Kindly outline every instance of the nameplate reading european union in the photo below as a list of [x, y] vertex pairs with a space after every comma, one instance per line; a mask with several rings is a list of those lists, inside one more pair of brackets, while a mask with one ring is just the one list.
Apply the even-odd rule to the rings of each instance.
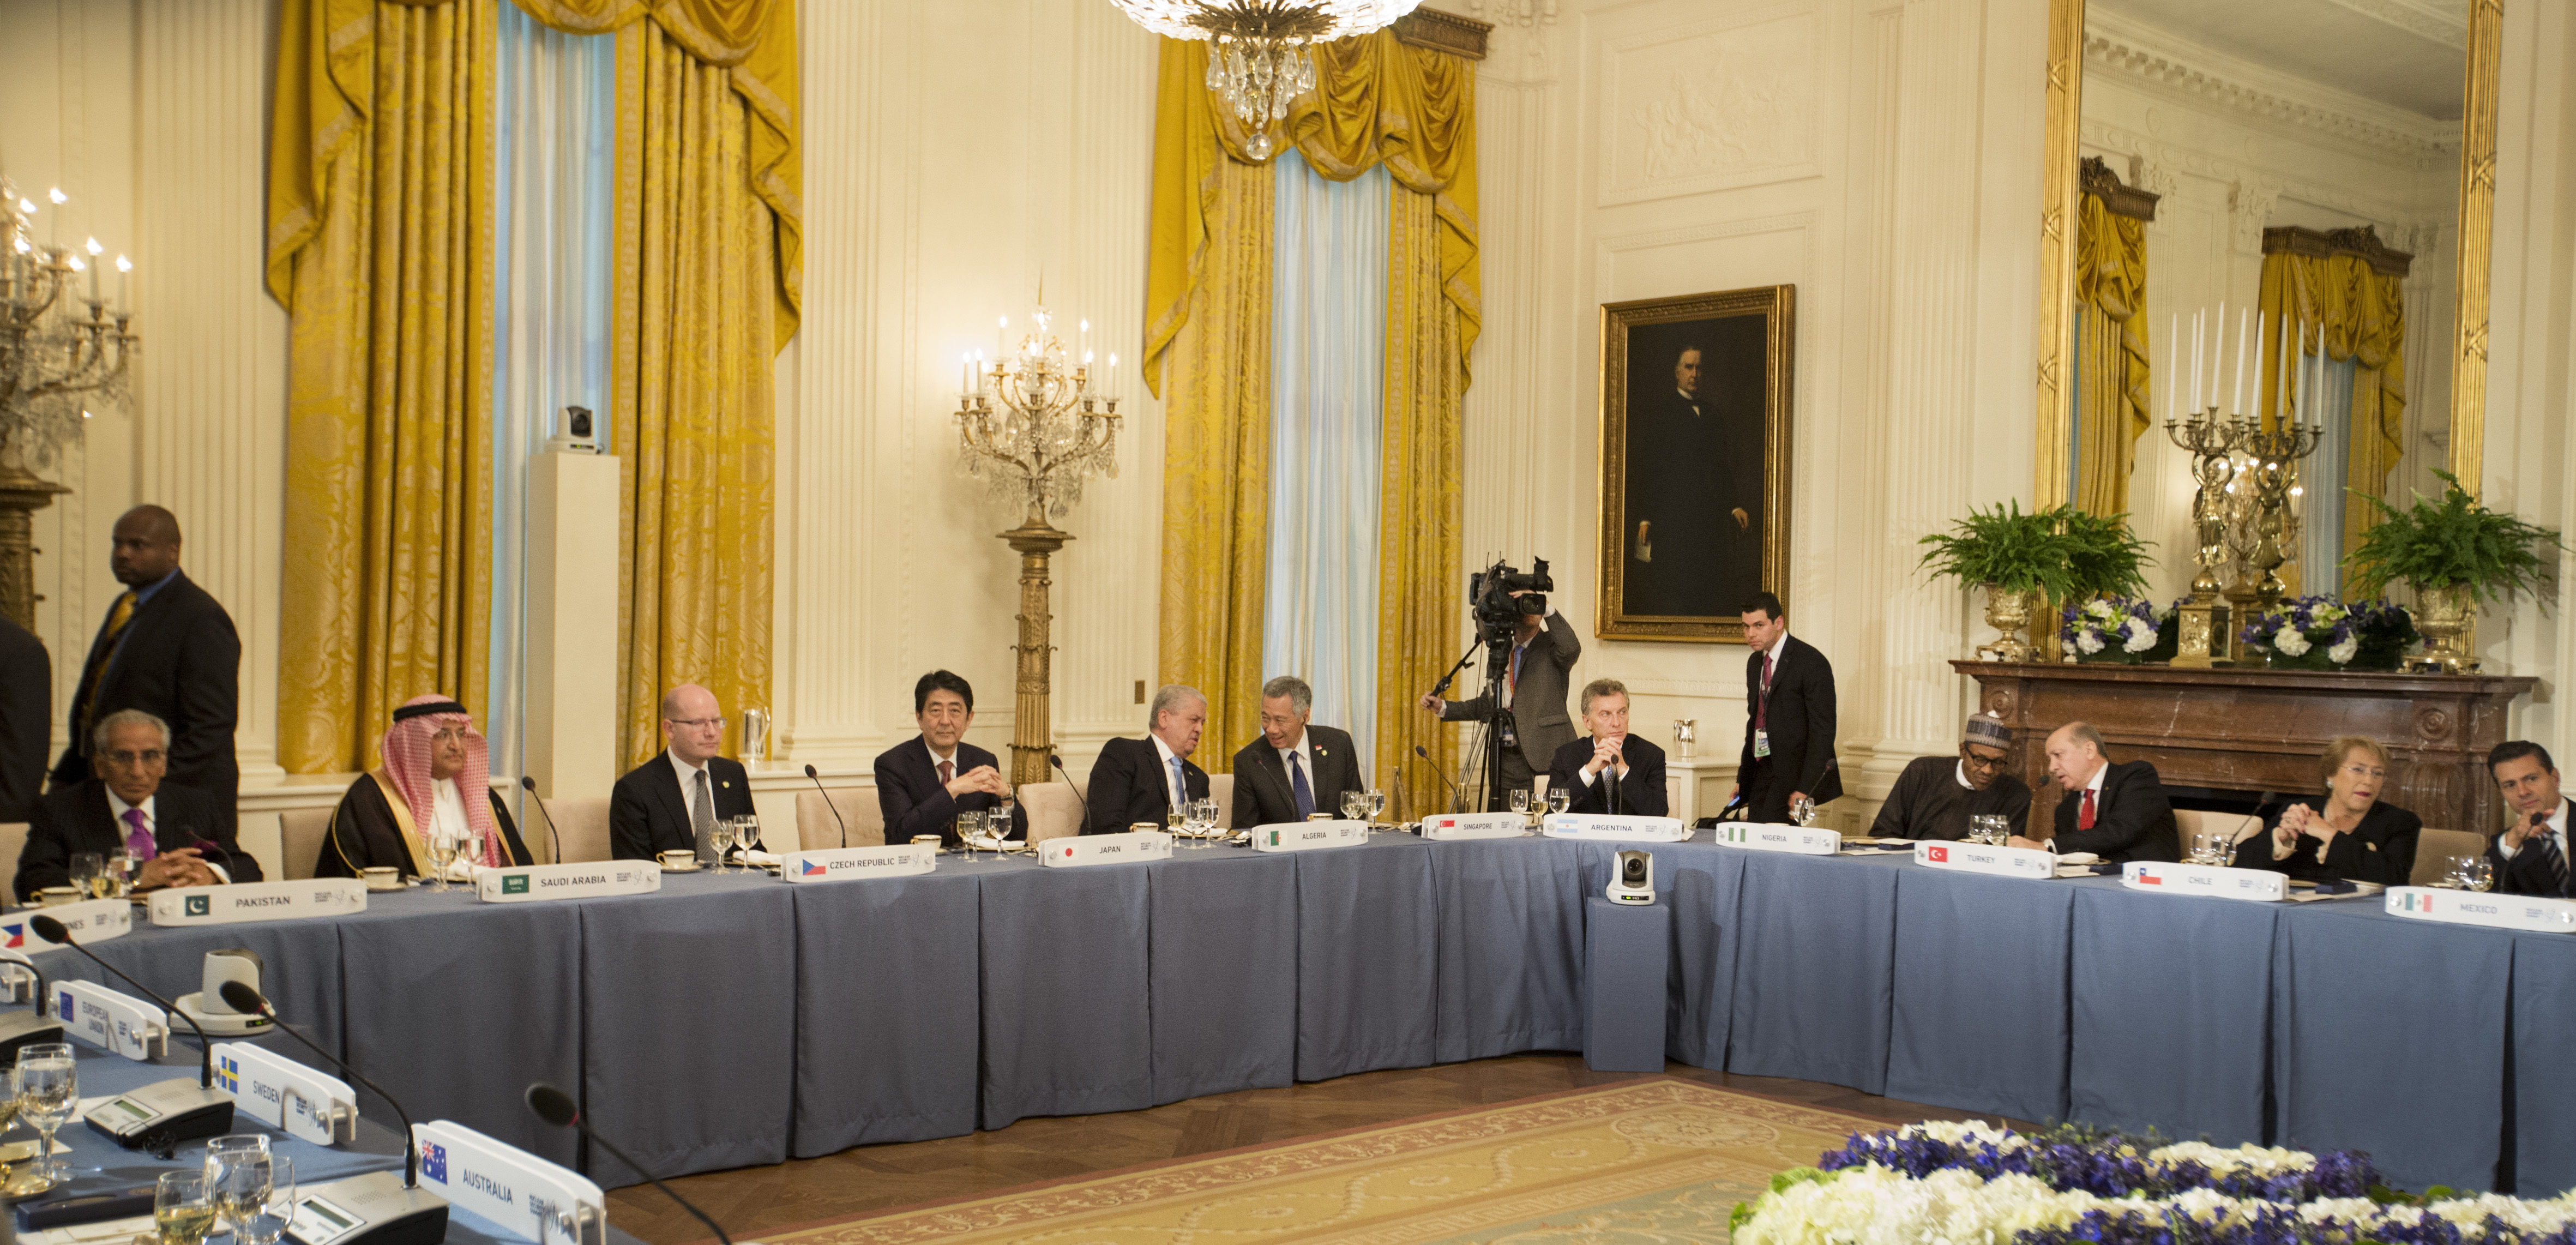
[[1836, 830], [1771, 823], [1721, 822], [1714, 829], [1714, 842], [1720, 845], [1749, 849], [1812, 855], [1832, 855], [1841, 850], [1844, 841]]
[[1543, 822], [1543, 833], [1548, 837], [1608, 841], [1672, 842], [1686, 841], [1692, 832], [1676, 818], [1630, 815], [1561, 813], [1548, 815]]
[[2406, 886], [2389, 888], [2383, 897], [2388, 914], [2424, 920], [2535, 932], [2576, 933], [2576, 901], [2539, 897]]
[[1172, 836], [1161, 831], [1132, 831], [1120, 833], [1061, 837], [1045, 841], [1039, 849], [1040, 859], [1049, 867], [1072, 867], [1145, 862], [1171, 858]]
[[[75, 942], [86, 945], [121, 936], [131, 930], [133, 916], [130, 902], [124, 899], [110, 898], [45, 907], [42, 911], [62, 923]], [[32, 928], [30, 922], [33, 912], [21, 912], [0, 920], [0, 946], [31, 952], [60, 945], [46, 939]]]
[[53, 983], [54, 1015], [69, 1035], [135, 1061], [151, 1060], [155, 1042], [165, 1054], [168, 1046], [168, 1015], [157, 1006], [93, 983], [73, 980]]
[[2255, 901], [2281, 901], [2287, 898], [2288, 875], [2265, 870], [2166, 862], [2130, 861], [2122, 866], [2122, 880], [2125, 887], [2157, 893], [2195, 895]]
[[1421, 823], [1420, 837], [1436, 840], [1462, 840], [1519, 837], [1528, 832], [1528, 819], [1525, 814], [1505, 812], [1436, 814], [1425, 817]]
[[417, 1124], [412, 1131], [420, 1154], [420, 1183], [446, 1199], [451, 1206], [498, 1225], [509, 1235], [529, 1241], [594, 1245], [605, 1240], [604, 1194], [595, 1183], [575, 1172], [447, 1119]]
[[933, 845], [907, 843], [889, 846], [821, 849], [784, 853], [779, 876], [787, 882], [802, 883], [913, 876], [932, 873], [937, 865]]
[[474, 873], [478, 898], [484, 902], [505, 903], [626, 895], [658, 891], [662, 884], [662, 871], [654, 861], [621, 860], [617, 861], [478, 868]]
[[2047, 851], [2001, 846], [1974, 845], [1962, 842], [1926, 842], [1916, 843], [1913, 860], [1918, 864], [1937, 869], [2030, 879], [2050, 879], [2056, 876], [2055, 857]]
[[155, 926], [189, 926], [344, 916], [366, 911], [368, 893], [360, 880], [348, 878], [314, 879], [164, 889], [149, 896], [149, 917]]
[[239, 1112], [305, 1141], [326, 1147], [355, 1137], [358, 1114], [353, 1089], [343, 1081], [252, 1044], [221, 1041], [211, 1046], [216, 1088], [234, 1097]]
[[1326, 820], [1259, 825], [1251, 831], [1251, 843], [1259, 852], [1288, 852], [1363, 845], [1368, 839], [1368, 823], [1357, 820]]

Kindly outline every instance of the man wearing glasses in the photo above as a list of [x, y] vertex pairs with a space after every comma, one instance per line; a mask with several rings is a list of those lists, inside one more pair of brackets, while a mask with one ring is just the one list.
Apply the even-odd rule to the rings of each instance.
[[719, 820], [756, 814], [745, 770], [738, 762], [719, 756], [727, 722], [712, 692], [691, 683], [669, 690], [660, 704], [661, 729], [665, 750], [621, 777], [612, 788], [610, 815], [612, 857], [618, 859], [654, 859], [663, 851], [693, 850], [702, 866], [716, 862], [712, 831]]
[[240, 851], [216, 798], [202, 791], [166, 782], [170, 729], [157, 716], [129, 708], [108, 714], [93, 729], [90, 756], [94, 777], [75, 785], [58, 785], [37, 803], [12, 887], [22, 902], [31, 900], [41, 888], [70, 883], [72, 856], [87, 853], [104, 858], [124, 849], [140, 862], [136, 890], [262, 880], [257, 860]]
[[2009, 819], [2011, 835], [2025, 836], [2033, 793], [2022, 780], [2006, 771], [2011, 737], [2001, 720], [1988, 714], [1968, 718], [1955, 762], [1945, 757], [1917, 757], [1900, 773], [1872, 826], [1873, 837], [1959, 841], [1967, 836], [1973, 816], [2000, 815]]

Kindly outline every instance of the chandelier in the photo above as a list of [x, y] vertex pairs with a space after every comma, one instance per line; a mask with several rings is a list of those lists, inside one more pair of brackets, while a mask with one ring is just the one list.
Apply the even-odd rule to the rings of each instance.
[[[119, 274], [117, 305], [112, 309], [99, 288], [104, 249], [94, 237], [78, 248], [34, 241], [37, 204], [0, 178], [0, 473], [52, 463], [63, 446], [77, 439], [91, 406], [126, 402], [128, 365], [139, 352], [139, 336], [130, 331], [123, 286], [132, 264], [121, 254], [112, 261]], [[58, 188], [48, 195], [57, 212], [69, 200]], [[86, 297], [78, 292], [85, 274]]]
[[1268, 127], [1286, 117], [1292, 100], [1314, 87], [1314, 67], [1306, 45], [1375, 32], [1415, 8], [1421, 0], [1112, 0], [1127, 15], [1151, 32], [1179, 40], [1211, 40], [1206, 87], [1227, 105], [1251, 135], [1246, 150], [1256, 159], [1266, 159], [1273, 148]]
[[[1094, 472], [1116, 477], [1115, 441], [1121, 422], [1114, 390], [1116, 354], [1109, 355], [1106, 375], [1094, 369], [1086, 319], [1079, 324], [1079, 362], [1052, 333], [1053, 318], [1041, 302], [1032, 318], [1034, 328], [1015, 349], [996, 345], [1002, 357], [988, 363], [978, 352], [964, 359], [958, 411], [961, 465], [967, 475], [986, 478], [995, 494], [1025, 501], [1031, 526], [1043, 525], [1047, 514], [1062, 516], [1079, 500], [1083, 481]], [[1008, 335], [1009, 318], [1000, 318], [1000, 333]]]

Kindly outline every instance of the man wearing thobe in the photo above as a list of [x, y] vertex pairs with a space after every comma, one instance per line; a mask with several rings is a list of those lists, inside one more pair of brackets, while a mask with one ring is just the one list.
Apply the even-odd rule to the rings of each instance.
[[1921, 757], [1910, 762], [1895, 781], [1870, 830], [1874, 837], [1957, 841], [1967, 837], [1974, 816], [1993, 815], [2007, 817], [2012, 835], [2025, 835], [2033, 792], [2018, 777], [2006, 772], [2011, 735], [2000, 719], [1981, 713], [1967, 719], [1957, 757]]

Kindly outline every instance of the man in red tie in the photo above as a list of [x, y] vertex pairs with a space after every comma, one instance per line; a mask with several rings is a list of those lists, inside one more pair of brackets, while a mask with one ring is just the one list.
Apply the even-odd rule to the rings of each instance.
[[239, 848], [216, 800], [205, 792], [164, 781], [169, 761], [169, 728], [155, 716], [130, 708], [104, 716], [93, 730], [91, 758], [95, 776], [77, 785], [58, 786], [37, 803], [12, 887], [22, 901], [31, 899], [40, 888], [68, 883], [74, 854], [96, 854], [103, 860], [122, 848], [138, 861], [137, 890], [261, 880], [259, 863]]
[[[974, 716], [971, 683], [943, 668], [922, 676], [915, 685], [916, 719], [922, 733], [875, 758], [874, 774], [886, 844], [905, 844], [918, 835], [938, 835], [948, 844], [955, 844], [954, 823], [960, 812], [987, 812], [1013, 797], [995, 755], [963, 740]], [[1026, 839], [1026, 811], [1014, 804], [1010, 840]]]
[[2044, 842], [2016, 836], [2008, 840], [2011, 846], [2046, 850], [2062, 855], [2088, 851], [2111, 863], [2139, 860], [2173, 862], [2180, 860], [2176, 818], [2153, 765], [2144, 761], [2108, 763], [2103, 736], [2088, 723], [2077, 721], [2062, 725], [2047, 738], [2046, 749], [2050, 774], [2065, 792], [2054, 811], [2055, 836]]

